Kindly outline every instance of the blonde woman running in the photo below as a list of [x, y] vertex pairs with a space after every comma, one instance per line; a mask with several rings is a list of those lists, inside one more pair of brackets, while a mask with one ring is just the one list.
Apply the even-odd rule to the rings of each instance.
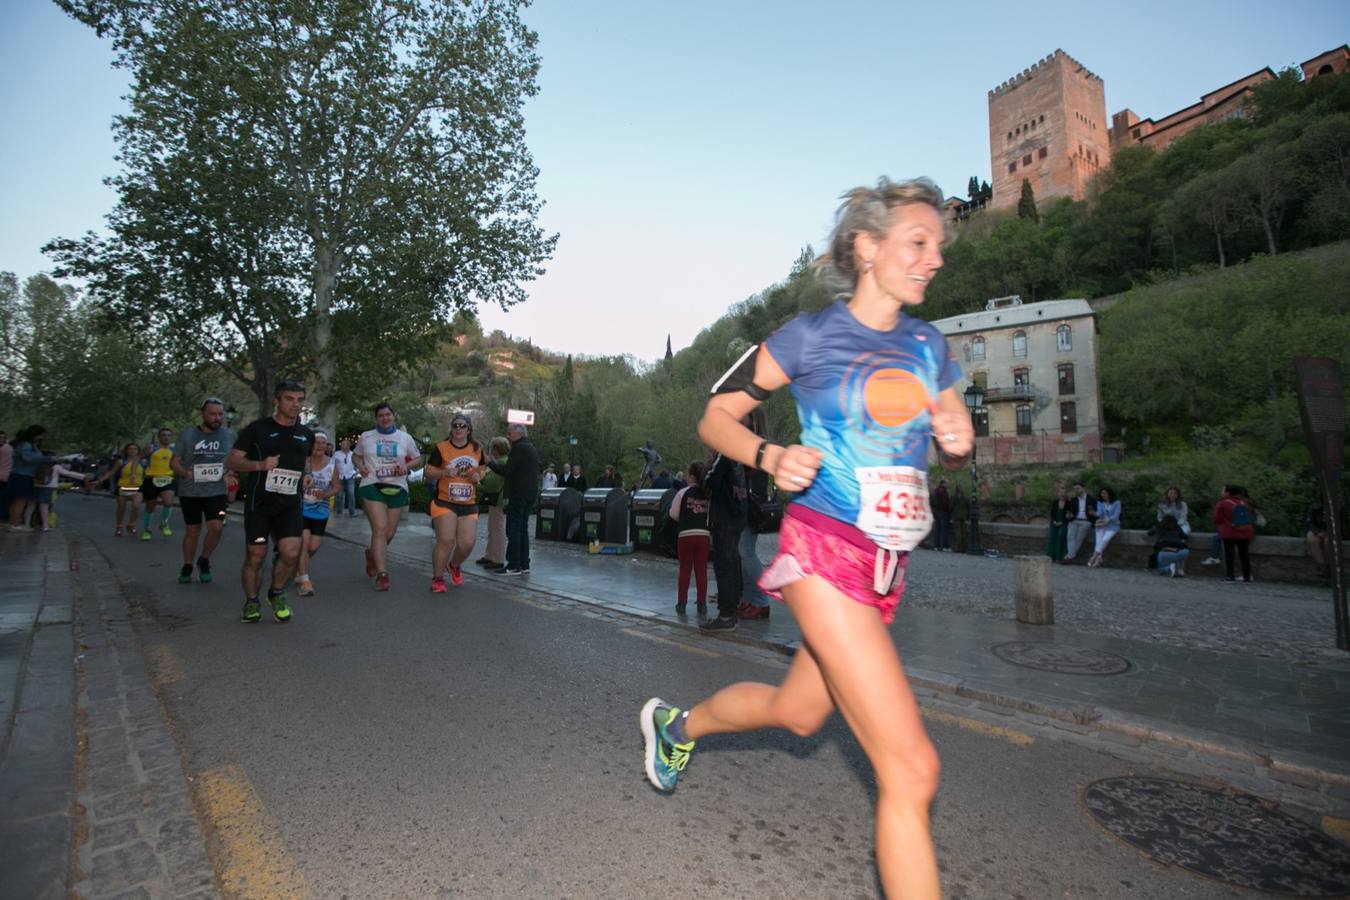
[[[759, 587], [788, 605], [804, 637], [782, 684], [735, 683], [685, 711], [655, 697], [641, 711], [648, 777], [659, 790], [672, 791], [697, 742], [713, 735], [777, 726], [803, 736], [816, 732], [837, 708], [875, 768], [877, 785], [876, 854], [881, 884], [890, 897], [937, 898], [940, 884], [929, 825], [930, 805], [938, 786], [939, 764], [888, 629], [903, 591], [907, 557], [930, 528], [926, 459], [932, 438], [948, 468], [959, 468], [972, 450], [973, 429], [962, 398], [953, 386], [961, 374], [941, 332], [904, 311], [923, 302], [926, 287], [942, 265], [941, 249], [945, 236], [941, 192], [927, 179], [897, 183], [884, 179], [874, 188], [859, 188], [846, 195], [831, 243], [829, 266], [849, 295], [816, 314], [803, 314], [778, 330], [758, 349], [750, 383], [713, 396], [698, 429], [701, 439], [716, 451], [770, 473], [780, 487], [800, 493], [782, 523], [779, 554], [763, 575]], [[773, 392], [787, 386], [798, 404], [802, 443], [785, 447], [762, 441], [740, 421]]]

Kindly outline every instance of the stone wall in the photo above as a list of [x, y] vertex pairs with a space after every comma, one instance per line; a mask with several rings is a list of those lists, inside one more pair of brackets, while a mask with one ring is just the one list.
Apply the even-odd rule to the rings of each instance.
[[[1250, 547], [1253, 576], [1255, 580], [1309, 584], [1325, 584], [1327, 579], [1318, 577], [1302, 538], [1267, 536], [1258, 536]], [[1006, 523], [982, 522], [980, 526], [982, 547], [1014, 555], [1044, 555], [1048, 530], [1044, 526]], [[1152, 551], [1153, 539], [1144, 530], [1123, 529], [1113, 540], [1103, 557], [1103, 565], [1112, 568], [1144, 568]], [[1190, 537], [1191, 554], [1186, 570], [1188, 576], [1221, 578], [1226, 574], [1223, 566], [1204, 567], [1199, 564], [1209, 555], [1212, 534], [1195, 532]], [[1078, 563], [1085, 563], [1091, 553], [1091, 534], [1078, 554]], [[1350, 542], [1347, 542], [1344, 558], [1350, 559]]]

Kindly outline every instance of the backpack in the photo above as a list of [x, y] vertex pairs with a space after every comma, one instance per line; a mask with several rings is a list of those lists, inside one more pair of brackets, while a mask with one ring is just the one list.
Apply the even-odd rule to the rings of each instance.
[[1253, 526], [1253, 518], [1250, 506], [1244, 501], [1238, 501], [1234, 503], [1230, 513], [1230, 527], [1245, 538], [1249, 538], [1255, 536], [1255, 530]]

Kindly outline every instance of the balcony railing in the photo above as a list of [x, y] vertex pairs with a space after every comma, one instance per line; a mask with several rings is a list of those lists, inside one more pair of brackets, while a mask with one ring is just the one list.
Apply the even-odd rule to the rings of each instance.
[[996, 387], [986, 388], [984, 392], [984, 403], [996, 402], [1029, 401], [1036, 399], [1033, 387], [1028, 384], [1019, 384], [1008, 387]]

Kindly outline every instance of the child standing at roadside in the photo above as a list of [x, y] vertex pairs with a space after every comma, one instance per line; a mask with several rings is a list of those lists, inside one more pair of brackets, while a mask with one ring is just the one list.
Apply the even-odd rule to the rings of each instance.
[[64, 476], [88, 484], [92, 476], [71, 469], [55, 462], [41, 466], [38, 471], [38, 477], [35, 481], [38, 487], [38, 498], [37, 502], [39, 529], [44, 532], [55, 526], [54, 502], [60, 486], [60, 478]]
[[697, 595], [696, 608], [700, 617], [707, 614], [707, 568], [710, 546], [710, 535], [708, 517], [710, 501], [704, 481], [706, 468], [700, 461], [690, 462], [688, 473], [688, 486], [680, 490], [672, 500], [669, 517], [677, 523], [677, 547], [679, 563], [676, 612], [684, 616], [687, 606], [687, 597], [691, 571], [695, 578]]

